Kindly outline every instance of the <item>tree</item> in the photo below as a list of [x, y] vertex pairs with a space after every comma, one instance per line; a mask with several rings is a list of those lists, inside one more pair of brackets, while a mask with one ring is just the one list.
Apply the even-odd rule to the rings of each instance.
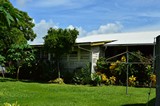
[[26, 40], [30, 40], [33, 41], [36, 36], [36, 35], [33, 30], [34, 24], [32, 18], [29, 17], [27, 13], [17, 9], [18, 8], [14, 8], [11, 3], [7, 0], [4, 0], [0, 1], [0, 35], [3, 36], [4, 36], [4, 32], [8, 31], [9, 33], [12, 28], [17, 28], [17, 30], [21, 31], [26, 39]]
[[3, 25], [8, 25], [6, 26], [10, 27], [11, 22], [15, 21], [16, 22], [22, 17], [20, 15], [8, 0], [1, 0], [0, 3], [0, 24]]
[[60, 29], [62, 28], [56, 29], [51, 28], [48, 30], [48, 34], [44, 37], [44, 48], [46, 48], [45, 50], [50, 53], [54, 53], [55, 57], [55, 60], [57, 64], [58, 76], [59, 79], [60, 77], [59, 61], [61, 59], [62, 55], [70, 53], [75, 43], [77, 37], [79, 33], [76, 29]]
[[[16, 48], [19, 44], [19, 48], [22, 45], [26, 44], [27, 46], [27, 41], [31, 40], [32, 42], [36, 36], [36, 35], [33, 30], [34, 24], [32, 18], [29, 17], [27, 13], [20, 10], [19, 10], [12, 5], [9, 0], [0, 0], [0, 55], [4, 56], [6, 60], [6, 65], [9, 66], [11, 60], [7, 57], [10, 57], [11, 56], [10, 51], [12, 49], [17, 49], [13, 47], [13, 44]], [[12, 62], [14, 60], [15, 62], [15, 59], [12, 58]], [[13, 53], [14, 56], [16, 53], [15, 51], [15, 54]]]
[[17, 81], [19, 78], [19, 74], [20, 68], [21, 68], [23, 64], [31, 65], [31, 62], [35, 59], [34, 55], [34, 51], [30, 45], [26, 44], [19, 45], [15, 44], [14, 44], [10, 46], [12, 47], [8, 50], [8, 57], [10, 61], [15, 62], [15, 63], [17, 66]]

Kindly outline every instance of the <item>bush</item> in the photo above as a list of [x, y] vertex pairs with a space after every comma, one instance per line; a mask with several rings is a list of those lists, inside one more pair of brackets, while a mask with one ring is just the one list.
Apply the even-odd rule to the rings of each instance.
[[92, 73], [91, 76], [92, 84], [96, 86], [99, 85], [101, 85], [102, 80], [101, 73], [97, 72], [98, 73]]
[[136, 84], [136, 76], [135, 78], [133, 74], [132, 76], [129, 77], [128, 82], [129, 86], [135, 86]]
[[49, 83], [53, 83], [64, 84], [64, 80], [61, 78], [57, 78], [54, 80], [50, 80]]
[[155, 74], [151, 74], [150, 77], [150, 78], [152, 85], [151, 86], [155, 87], [156, 85], [156, 75]]
[[[128, 79], [129, 85], [132, 86], [138, 85], [142, 86], [143, 85], [148, 86], [150, 80], [150, 76], [153, 69], [154, 68], [150, 65], [152, 61], [152, 58], [148, 56], [148, 57], [143, 55], [140, 51], [136, 51], [138, 52], [131, 52], [129, 53], [129, 57], [128, 61], [131, 62], [131, 64], [128, 64], [129, 69], [128, 72], [128, 76], [130, 76], [130, 79]], [[108, 77], [106, 81], [107, 84], [115, 84], [120, 85], [118, 84], [125, 85], [126, 83], [126, 79], [127, 65], [126, 63], [127, 59], [124, 54], [123, 56], [119, 57], [118, 58], [117, 60], [113, 59], [109, 60], [112, 61], [114, 60], [116, 62], [109, 63], [111, 62], [106, 62], [106, 59], [104, 58], [100, 58], [97, 62], [97, 67], [96, 65], [97, 72], [100, 72], [104, 74]], [[110, 80], [111, 76], [113, 76], [117, 79], [115, 80]], [[141, 64], [132, 64], [132, 61], [133, 62], [138, 62]], [[137, 80], [132, 80], [135, 79]]]
[[63, 80], [64, 78], [64, 83], [68, 84], [73, 83], [73, 79], [74, 73], [72, 72], [66, 71], [62, 71], [61, 73]]
[[76, 84], [90, 84], [91, 80], [90, 71], [90, 65], [86, 65], [86, 67], [82, 68], [78, 68], [74, 71], [73, 82]]
[[96, 66], [96, 70], [97, 72], [106, 73], [107, 70], [110, 70], [108, 69], [109, 65], [110, 64], [106, 63], [106, 59], [102, 57], [100, 57], [97, 61]]

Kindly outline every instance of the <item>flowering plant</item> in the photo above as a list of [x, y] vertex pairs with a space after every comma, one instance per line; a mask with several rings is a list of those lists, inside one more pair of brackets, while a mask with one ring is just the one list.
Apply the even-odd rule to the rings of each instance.
[[116, 80], [116, 77], [113, 76], [109, 78], [110, 82], [111, 85], [115, 84]]
[[135, 86], [136, 82], [136, 76], [135, 78], [133, 74], [132, 76], [129, 77], [129, 82], [128, 82], [130, 86]]
[[152, 81], [152, 86], [155, 86], [156, 84], [156, 75], [155, 74], [151, 74], [150, 77], [151, 83]]

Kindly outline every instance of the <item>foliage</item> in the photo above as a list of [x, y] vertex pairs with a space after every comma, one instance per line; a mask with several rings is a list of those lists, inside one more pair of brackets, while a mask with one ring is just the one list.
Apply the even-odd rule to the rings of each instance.
[[27, 44], [22, 44], [24, 45], [11, 45], [11, 47], [8, 51], [8, 57], [10, 61], [14, 62], [17, 66], [18, 67], [17, 70], [17, 80], [19, 76], [20, 67], [21, 68], [23, 64], [28, 64], [26, 65], [30, 66], [32, 61], [34, 61], [35, 57], [34, 56], [34, 51], [31, 46]]
[[108, 69], [108, 64], [106, 63], [106, 59], [102, 57], [100, 57], [97, 61], [96, 66], [96, 70], [99, 72], [103, 73], [107, 71]]
[[109, 78], [111, 86], [112, 85], [116, 84], [116, 78], [117, 77], [113, 76]]
[[107, 80], [107, 76], [105, 74], [101, 74], [101, 76], [102, 82], [108, 81]]
[[6, 102], [5, 104], [4, 102], [4, 106], [21, 106], [17, 103], [19, 102], [17, 102], [11, 104]]
[[102, 78], [101, 77], [101, 73], [99, 72], [95, 73], [93, 73], [91, 74], [91, 78], [93, 82], [93, 85], [97, 85], [96, 86], [101, 84]]
[[[1, 1], [0, 10], [0, 35], [1, 35], [0, 37], [5, 37], [4, 34], [8, 31], [9, 33], [11, 29], [12, 31], [12, 27], [13, 28], [23, 33], [23, 37], [24, 36], [26, 40], [33, 40], [36, 36], [36, 34], [34, 33], [32, 28], [34, 27], [34, 22], [33, 24], [32, 18], [29, 17], [27, 13], [19, 10], [13, 7], [11, 3], [7, 0], [3, 0]], [[8, 27], [9, 25], [9, 29]]]
[[[112, 62], [109, 67], [110, 75], [108, 76], [115, 76], [116, 77], [118, 82], [120, 82], [125, 83], [126, 79], [125, 81], [127, 67], [126, 66], [125, 61], [126, 63], [126, 57], [124, 56], [122, 56], [121, 59], [116, 61], [117, 62]], [[116, 82], [112, 81], [110, 81], [114, 83], [113, 84]]]
[[99, 72], [95, 73], [93, 73], [91, 74], [91, 78], [93, 82], [94, 85], [101, 85], [99, 84], [103, 83], [107, 85], [115, 85], [116, 83], [116, 77], [114, 76], [112, 76], [108, 78], [107, 77], [103, 72], [103, 74]]
[[1, 55], [0, 56], [0, 65], [4, 65], [5, 61], [5, 57]]
[[136, 84], [136, 76], [135, 78], [133, 74], [132, 76], [130, 76], [128, 80], [128, 84], [131, 86], [135, 86]]
[[73, 82], [77, 84], [89, 84], [91, 82], [90, 69], [90, 65], [87, 64], [84, 68], [79, 68], [75, 70], [73, 78]]
[[21, 18], [19, 14], [17, 14], [16, 10], [8, 0], [1, 0], [0, 3], [0, 24], [3, 25], [8, 25], [6, 26], [10, 27], [11, 23], [12, 22], [16, 21], [16, 23], [18, 19], [19, 20]]
[[22, 69], [21, 67], [21, 71], [20, 75], [24, 78], [22, 79], [26, 78], [26, 74], [27, 75], [31, 76], [29, 77], [31, 80], [43, 82], [48, 82], [49, 80], [57, 78], [56, 73], [55, 71], [54, 73], [53, 67], [54, 69], [54, 64], [52, 62], [43, 60], [37, 60], [39, 61], [35, 61], [33, 62], [31, 67], [27, 67], [26, 63], [25, 65], [23, 65]]
[[[61, 75], [64, 80], [64, 83], [69, 84], [73, 83], [73, 79], [75, 74], [73, 71], [66, 71], [66, 70], [62, 72]], [[78, 70], [77, 68], [76, 70]], [[74, 81], [74, 83], [75, 83], [75, 82]]]
[[56, 78], [55, 80], [51, 80], [48, 82], [53, 83], [64, 84], [64, 80], [61, 78]]
[[[129, 52], [129, 55], [128, 62], [138, 62], [141, 64], [128, 64], [128, 68], [129, 68], [128, 72], [128, 76], [130, 76], [130, 79], [134, 79], [133, 76], [136, 77], [136, 81], [132, 80], [129, 81], [130, 85], [134, 86], [135, 85], [137, 84], [144, 85], [144, 84], [147, 85], [149, 84], [150, 76], [152, 72], [153, 68], [152, 65], [150, 65], [152, 61], [152, 57], [147, 56], [149, 57], [143, 55], [140, 51], [136, 51], [138, 52]], [[121, 57], [116, 60], [116, 61], [109, 64], [108, 67], [109, 68], [106, 68], [108, 63], [104, 60], [106, 59], [99, 59], [97, 62], [97, 68], [98, 66], [100, 70], [102, 69], [106, 71], [102, 71], [108, 78], [106, 82], [108, 83], [106, 84], [110, 84], [110, 79], [108, 79], [112, 76], [115, 76], [116, 78], [116, 84], [122, 84], [122, 85], [126, 84], [126, 78], [127, 66], [126, 61], [127, 63], [127, 59], [125, 55], [122, 55]]]
[[60, 75], [59, 62], [60, 60], [62, 55], [69, 53], [70, 53], [75, 43], [75, 41], [77, 37], [77, 35], [80, 33], [75, 29], [60, 29], [62, 28], [56, 29], [50, 28], [48, 31], [47, 35], [44, 38], [44, 47], [46, 51], [50, 53], [54, 53], [55, 57], [55, 60], [57, 64], [58, 76], [60, 79]]
[[[27, 13], [19, 10], [12, 5], [9, 0], [1, 0], [0, 3], [0, 49], [1, 55], [5, 57], [5, 65], [7, 66], [11, 66], [13, 61], [11, 62], [9, 57], [10, 57], [8, 53], [9, 49], [13, 49], [11, 47], [14, 45], [22, 45], [27, 43], [27, 41], [31, 40], [32, 42], [36, 36], [36, 35], [33, 31], [34, 24], [32, 18], [29, 17]], [[18, 55], [18, 52], [17, 54], [14, 55]]]
[[150, 81], [151, 79], [152, 86], [156, 86], [156, 75], [155, 74], [151, 74], [150, 77]]

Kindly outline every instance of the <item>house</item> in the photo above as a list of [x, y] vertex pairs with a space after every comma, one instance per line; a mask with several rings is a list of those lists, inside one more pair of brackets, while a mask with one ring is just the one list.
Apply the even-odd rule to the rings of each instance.
[[[160, 31], [156, 31], [152, 32], [136, 32], [124, 33], [104, 34], [100, 34], [87, 36], [80, 38], [79, 37], [76, 41], [76, 44], [73, 49], [71, 54], [65, 55], [62, 57], [61, 66], [65, 70], [72, 71], [76, 69], [76, 68], [83, 67], [87, 64], [91, 64], [91, 73], [95, 72], [94, 68], [99, 57], [104, 57], [108, 58], [112, 56], [116, 55], [125, 51], [135, 51], [139, 50], [146, 55], [153, 55], [154, 45], [155, 45], [154, 40], [160, 33]], [[54, 60], [54, 55], [52, 54], [45, 53], [41, 48], [42, 45], [35, 45], [36, 48], [39, 48], [39, 53], [38, 57], [42, 59], [47, 59], [51, 61]]]

